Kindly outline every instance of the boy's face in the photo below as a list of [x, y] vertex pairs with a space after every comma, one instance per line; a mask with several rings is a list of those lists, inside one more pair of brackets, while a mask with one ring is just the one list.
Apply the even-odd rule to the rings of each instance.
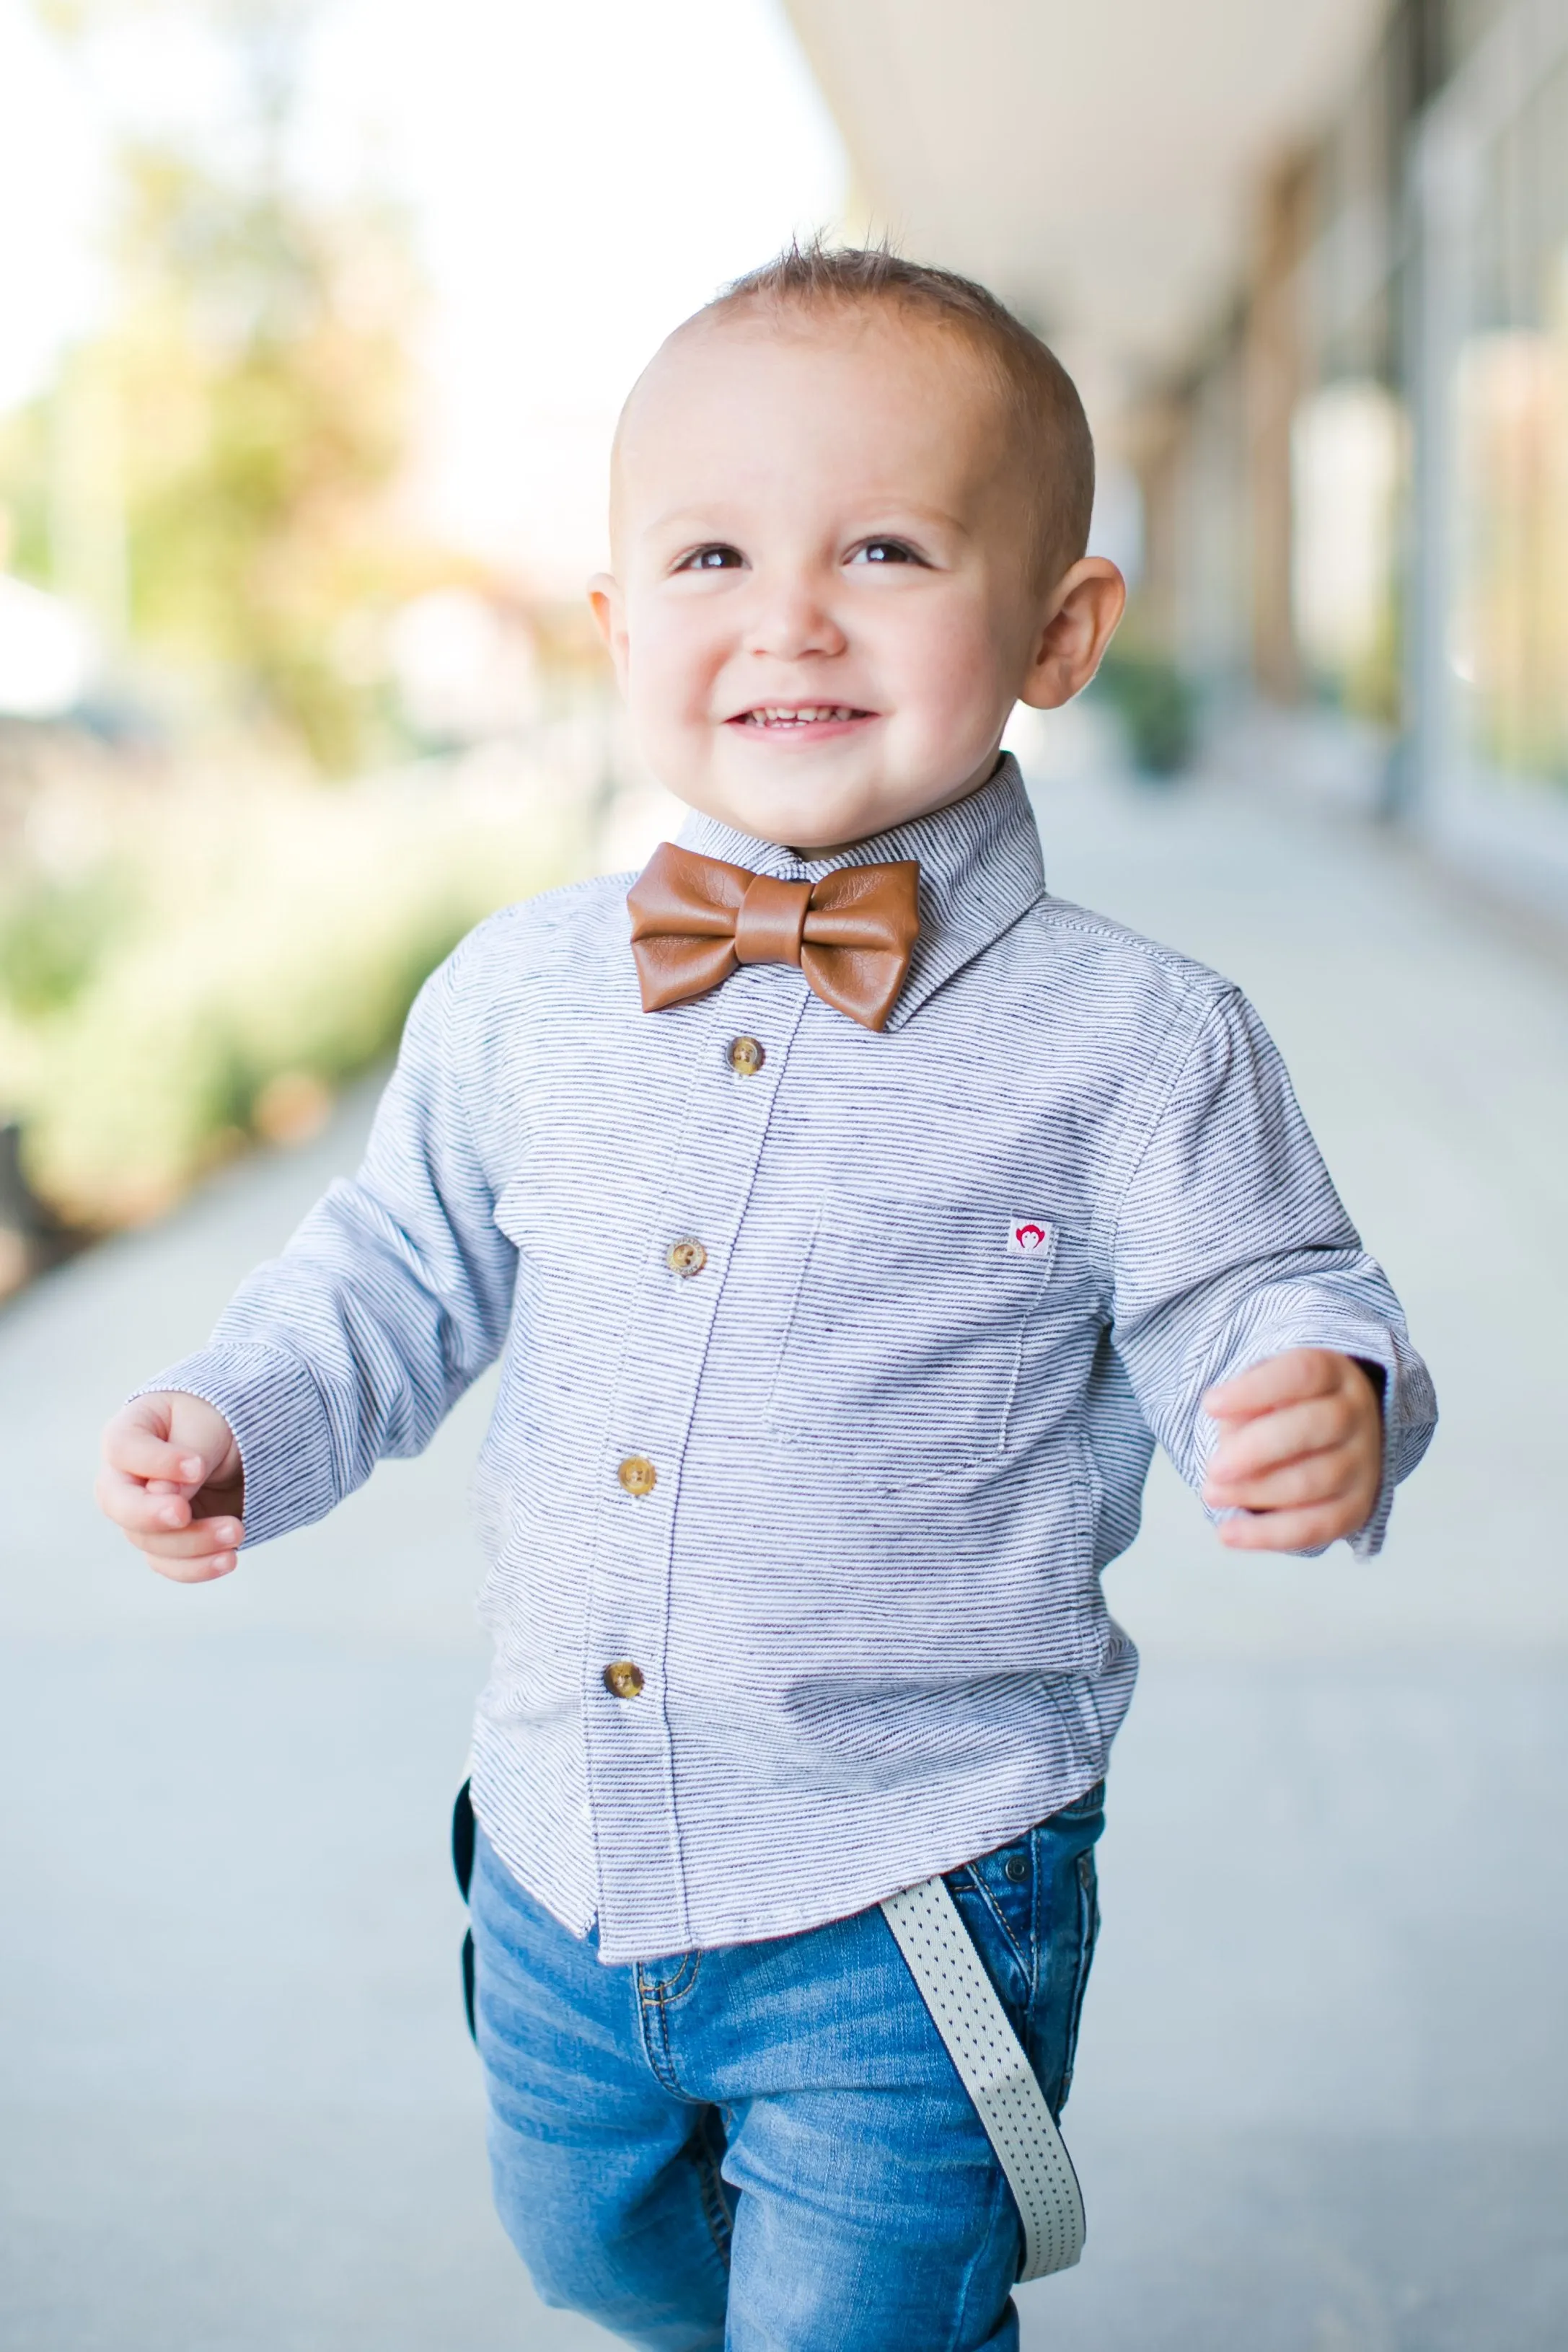
[[639, 384], [621, 426], [612, 520], [616, 571], [591, 588], [642, 751], [660, 781], [688, 804], [754, 835], [811, 849], [854, 842], [962, 797], [988, 776], [1014, 702], [1063, 702], [1090, 677], [1121, 613], [1122, 585], [1112, 566], [1092, 560], [1041, 584], [1027, 478], [1000, 395], [960, 339], [889, 307], [700, 320], [670, 341]]

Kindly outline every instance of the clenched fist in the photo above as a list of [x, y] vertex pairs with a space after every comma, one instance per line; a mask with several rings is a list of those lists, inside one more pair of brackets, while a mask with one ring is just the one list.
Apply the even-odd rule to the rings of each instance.
[[1382, 1404], [1372, 1377], [1355, 1359], [1327, 1349], [1299, 1349], [1268, 1360], [1207, 1392], [1203, 1409], [1220, 1424], [1221, 1437], [1209, 1464], [1202, 1497], [1211, 1507], [1237, 1513], [1220, 1525], [1221, 1540], [1232, 1548], [1298, 1552], [1359, 1532], [1373, 1512], [1381, 1483], [1384, 1444]]
[[211, 1580], [234, 1570], [242, 1536], [243, 1475], [237, 1445], [228, 1423], [212, 1405], [190, 1394], [169, 1392], [142, 1396], [118, 1412], [105, 1429], [96, 1491], [100, 1507], [160, 1574], [183, 1582]]

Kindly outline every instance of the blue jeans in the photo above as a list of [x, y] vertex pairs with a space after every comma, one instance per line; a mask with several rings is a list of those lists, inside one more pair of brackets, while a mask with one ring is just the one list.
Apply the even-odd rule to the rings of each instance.
[[[647, 2352], [1011, 2352], [1018, 2338], [1011, 2290], [1020, 2263], [1021, 2228], [1004, 2174], [879, 1908], [784, 1938], [605, 1967], [520, 1887], [479, 1835], [471, 1895], [477, 1968], [477, 2035], [486, 2072], [497, 2210], [546, 2303], [579, 2311]], [[1093, 1847], [1104, 1822], [1099, 1787], [1017, 1841], [950, 1874], [947, 1880], [1054, 2110], [1065, 2100], [1097, 1921]]]

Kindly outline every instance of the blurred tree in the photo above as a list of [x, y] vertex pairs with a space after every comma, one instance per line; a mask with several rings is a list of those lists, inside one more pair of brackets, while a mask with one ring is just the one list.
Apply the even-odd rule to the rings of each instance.
[[387, 495], [403, 461], [408, 402], [407, 328], [418, 295], [404, 222], [386, 204], [329, 202], [302, 185], [289, 159], [311, 0], [40, 0], [40, 11], [63, 37], [82, 44], [132, 27], [153, 38], [176, 17], [221, 46], [235, 104], [220, 141], [121, 134], [115, 160], [111, 320], [103, 336], [69, 354], [49, 391], [0, 446], [0, 484], [14, 511], [18, 561], [87, 604], [139, 654], [212, 682], [253, 717], [283, 728], [328, 772], [352, 770], [376, 748], [381, 708], [368, 615], [405, 584], [412, 558], [399, 547]]

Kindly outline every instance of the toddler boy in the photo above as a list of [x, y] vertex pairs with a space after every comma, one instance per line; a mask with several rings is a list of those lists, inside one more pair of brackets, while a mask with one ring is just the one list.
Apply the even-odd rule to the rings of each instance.
[[1432, 1390], [1382, 1271], [1360, 1248], [1256, 1014], [1215, 975], [1046, 893], [1034, 818], [1001, 737], [1013, 705], [1059, 706], [1090, 679], [1123, 606], [1115, 567], [1086, 554], [1093, 456], [1078, 395], [1053, 357], [981, 289], [885, 255], [811, 249], [746, 278], [671, 336], [631, 394], [615, 452], [612, 574], [590, 591], [645, 756], [694, 816], [632, 887], [596, 878], [500, 913], [469, 937], [422, 991], [358, 1179], [334, 1184], [282, 1256], [245, 1284], [213, 1338], [110, 1423], [102, 1504], [163, 1574], [192, 1582], [231, 1571], [238, 1549], [321, 1517], [386, 1454], [412, 1454], [498, 1352], [502, 1381], [477, 1478], [496, 1661], [475, 1732], [477, 2010], [499, 2210], [543, 2294], [646, 2347], [974, 2347], [1015, 2345], [1020, 2219], [998, 2161], [878, 1905], [942, 1873], [1053, 2110], [1064, 2101], [1097, 1922], [1093, 1855], [1109, 1745], [1131, 1698], [1136, 1656], [1102, 1602], [1100, 1571], [1131, 1542], [1156, 1438], [1242, 1549], [1373, 1551], [1434, 1423]]

